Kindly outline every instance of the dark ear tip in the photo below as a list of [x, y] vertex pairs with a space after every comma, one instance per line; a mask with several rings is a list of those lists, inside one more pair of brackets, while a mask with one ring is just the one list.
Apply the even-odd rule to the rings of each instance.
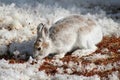
[[44, 27], [44, 24], [42, 23], [40, 23], [37, 28], [37, 30], [39, 30]]
[[43, 28], [44, 24], [42, 23], [41, 23], [37, 26], [41, 27], [42, 26]]
[[42, 23], [38, 24], [44, 26], [44, 24]]

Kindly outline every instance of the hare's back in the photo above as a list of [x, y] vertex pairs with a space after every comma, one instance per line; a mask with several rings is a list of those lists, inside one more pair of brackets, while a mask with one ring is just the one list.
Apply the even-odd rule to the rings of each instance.
[[73, 16], [69, 16], [65, 18], [61, 19], [53, 24], [50, 29], [50, 32], [58, 32], [62, 30], [62, 29], [71, 28], [73, 26], [71, 25], [78, 24], [84, 21], [84, 18], [82, 16], [76, 15], [71, 15]]
[[83, 31], [90, 31], [93, 27], [95, 25], [94, 21], [90, 19], [83, 16], [77, 15], [71, 15], [73, 16], [69, 16], [58, 21], [54, 24], [53, 24], [49, 30], [50, 34], [50, 37], [57, 36], [59, 35], [57, 34], [62, 34], [64, 30], [67, 34], [67, 31], [69, 34], [70, 30], [72, 32], [81, 31], [85, 32]]

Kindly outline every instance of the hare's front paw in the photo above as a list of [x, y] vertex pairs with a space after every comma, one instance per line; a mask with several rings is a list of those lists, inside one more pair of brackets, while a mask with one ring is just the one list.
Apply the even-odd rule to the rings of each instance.
[[53, 57], [56, 59], [59, 59], [64, 57], [65, 55], [65, 53], [59, 53], [61, 54], [57, 54]]
[[83, 52], [81, 51], [83, 50], [77, 50], [73, 52], [72, 55], [72, 56], [76, 56], [77, 58], [77, 56], [81, 57]]

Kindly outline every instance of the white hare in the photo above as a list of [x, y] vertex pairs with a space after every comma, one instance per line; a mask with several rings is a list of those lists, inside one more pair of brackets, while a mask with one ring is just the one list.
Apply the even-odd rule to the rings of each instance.
[[79, 15], [73, 15], [62, 19], [58, 21], [54, 24], [48, 29], [42, 24], [42, 23], [38, 25], [37, 30], [37, 37], [36, 41], [34, 45], [35, 51], [35, 56], [42, 55], [47, 56], [47, 55], [52, 53], [56, 53], [56, 55], [55, 56], [60, 58], [64, 57], [64, 55], [68, 52], [72, 51], [78, 48], [81, 49], [91, 49], [95, 50], [97, 49], [96, 44], [100, 42], [102, 39], [103, 34], [102, 36], [101, 26], [100, 28], [98, 25], [96, 25], [95, 21], [94, 21], [89, 18], [84, 17]]

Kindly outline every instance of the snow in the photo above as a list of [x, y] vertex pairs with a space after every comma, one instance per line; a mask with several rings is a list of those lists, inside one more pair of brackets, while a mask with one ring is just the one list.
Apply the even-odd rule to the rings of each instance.
[[119, 80], [119, 78], [117, 77], [119, 74], [117, 70], [115, 73], [114, 71], [111, 75], [107, 76], [109, 77], [109, 80]]
[[88, 60], [93, 60], [102, 59], [109, 58], [109, 55], [105, 54], [106, 55], [103, 55], [99, 53], [95, 54], [91, 56], [83, 58], [85, 59]]
[[72, 75], [71, 76], [69, 75], [63, 74], [65, 75], [57, 74], [51, 79], [54, 80], [100, 80], [100, 77], [96, 75], [95, 75], [91, 77], [86, 77], [82, 76]]
[[[46, 24], [47, 27], [50, 27], [53, 23], [62, 18], [69, 15], [74, 14], [79, 14], [88, 17], [92, 18], [93, 20], [97, 22], [97, 24], [101, 26], [103, 31], [104, 35], [111, 35], [113, 34], [117, 36], [120, 36], [120, 25], [119, 21], [120, 19], [114, 19], [115, 17], [120, 15], [119, 12], [115, 14], [109, 13], [111, 14], [107, 14], [107, 13], [108, 12], [103, 9], [105, 8], [109, 9], [110, 7], [115, 8], [119, 8], [120, 6], [119, 4], [120, 2], [119, 0], [68, 0], [54, 0], [50, 1], [44, 0], [16, 0], [0, 0], [0, 55], [6, 54], [9, 50], [10, 54], [14, 54], [17, 59], [19, 54], [21, 54], [21, 58], [25, 60], [26, 56], [32, 56], [33, 54], [33, 45], [36, 38], [36, 28], [38, 24], [42, 22], [42, 23]], [[41, 66], [40, 65], [45, 61], [40, 59], [37, 64], [31, 65], [32, 61], [36, 60], [31, 57], [30, 57], [28, 61], [24, 63], [9, 64], [9, 60], [0, 59], [0, 80], [51, 80], [100, 80], [100, 78], [98, 75], [94, 75], [90, 77], [88, 77], [80, 75], [68, 75], [72, 73], [72, 69], [76, 67], [77, 71], [82, 71], [82, 69], [86, 69], [90, 71], [94, 68], [98, 68], [98, 71], [107, 70], [111, 69], [115, 67], [119, 67], [116, 63], [108, 64], [107, 65], [107, 66], [102, 65], [96, 66], [94, 63], [90, 64], [83, 68], [81, 62], [79, 62], [79, 68], [77, 64], [71, 61], [68, 64], [69, 68], [66, 69], [67, 73], [70, 73], [68, 74], [61, 74], [64, 72], [63, 68], [57, 68], [58, 73], [53, 76], [51, 76], [47, 75], [44, 71], [40, 71], [37, 69]], [[109, 55], [103, 55], [99, 53], [85, 59], [91, 60], [102, 59], [109, 57]], [[61, 60], [57, 59], [51, 62], [54, 66], [58, 66], [67, 65], [67, 62], [62, 62]], [[109, 79], [111, 80], [116, 79], [114, 80], [119, 80], [118, 76], [119, 72], [113, 72], [110, 76], [109, 74]], [[102, 50], [107, 52], [107, 49]]]
[[57, 68], [58, 73], [62, 74], [63, 72], [64, 74], [64, 69], [62, 68]]
[[54, 66], [58, 65], [56, 66], [62, 66], [63, 64], [63, 62], [61, 60], [57, 59], [51, 61]]

